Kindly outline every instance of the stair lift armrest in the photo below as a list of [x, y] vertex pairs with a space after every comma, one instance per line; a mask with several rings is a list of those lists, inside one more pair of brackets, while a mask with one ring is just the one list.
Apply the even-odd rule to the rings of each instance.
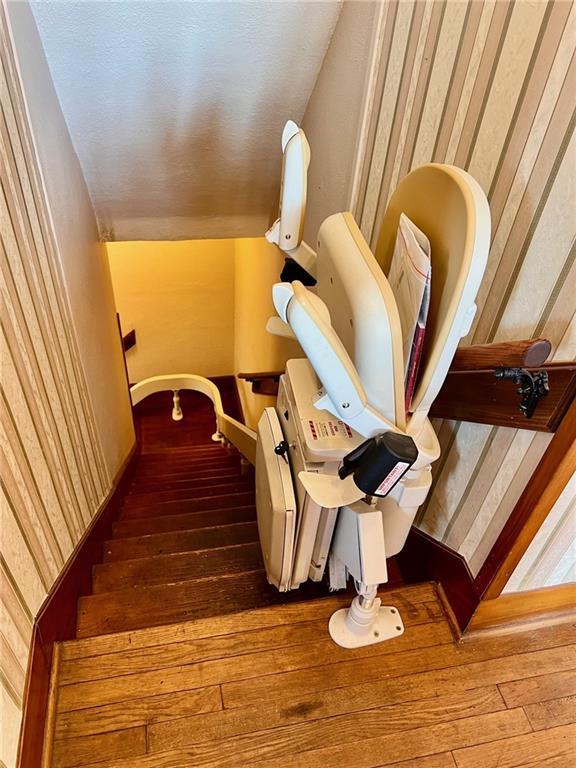
[[268, 241], [277, 245], [287, 255], [313, 276], [316, 253], [302, 240], [307, 194], [307, 174], [310, 161], [310, 148], [304, 132], [295, 122], [288, 120], [284, 126], [281, 142], [283, 154], [279, 217], [265, 235]]
[[273, 286], [273, 301], [280, 318], [289, 324], [323, 386], [315, 403], [315, 408], [327, 410], [365, 437], [371, 437], [383, 431], [400, 431], [368, 404], [366, 395], [357, 371], [340, 339], [332, 327], [328, 310], [323, 301], [297, 281], [292, 283], [280, 283]]
[[346, 421], [359, 415], [367, 407], [367, 398], [356, 370], [346, 350], [331, 325], [329, 312], [324, 302], [298, 282], [292, 283], [280, 283], [273, 286], [273, 300], [280, 317], [289, 324], [327, 393], [321, 396], [315, 405], [320, 408], [325, 408], [342, 420]]

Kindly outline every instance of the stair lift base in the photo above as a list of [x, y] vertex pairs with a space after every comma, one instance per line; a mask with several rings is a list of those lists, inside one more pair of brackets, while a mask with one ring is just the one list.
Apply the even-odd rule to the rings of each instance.
[[399, 636], [404, 633], [404, 626], [398, 610], [391, 606], [382, 606], [380, 598], [367, 600], [360, 596], [356, 596], [349, 609], [340, 609], [331, 616], [328, 627], [332, 640], [341, 647], [349, 649], [373, 645]]

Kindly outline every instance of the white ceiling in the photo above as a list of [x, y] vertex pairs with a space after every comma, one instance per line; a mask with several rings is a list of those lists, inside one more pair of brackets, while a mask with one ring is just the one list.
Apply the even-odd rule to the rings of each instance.
[[83, 169], [103, 235], [115, 239], [168, 239], [260, 235], [266, 227], [277, 192], [280, 164], [280, 133], [286, 118], [301, 120], [340, 12], [341, 1], [313, 2], [265, 0], [233, 2], [121, 2], [34, 0], [32, 6], [61, 105]]

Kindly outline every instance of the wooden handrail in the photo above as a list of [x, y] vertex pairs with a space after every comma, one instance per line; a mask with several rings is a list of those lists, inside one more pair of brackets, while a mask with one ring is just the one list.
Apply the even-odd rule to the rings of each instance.
[[546, 339], [531, 339], [533, 340], [512, 341], [482, 345], [477, 345], [459, 348], [456, 352], [448, 373], [487, 370], [503, 367], [512, 367], [533, 368], [542, 366], [549, 357], [551, 350], [551, 343]]

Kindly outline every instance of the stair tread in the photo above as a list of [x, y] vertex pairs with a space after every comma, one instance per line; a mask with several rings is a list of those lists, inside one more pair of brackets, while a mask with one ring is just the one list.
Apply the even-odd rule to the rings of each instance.
[[256, 521], [250, 521], [185, 531], [175, 531], [118, 539], [112, 539], [105, 542], [104, 547], [104, 562], [109, 562], [170, 553], [175, 552], [183, 552], [257, 541], [259, 536]]
[[133, 476], [133, 484], [138, 482], [161, 481], [167, 481], [165, 482], [184, 480], [190, 478], [212, 477], [218, 474], [241, 474], [241, 469], [239, 463], [220, 463], [215, 466], [211, 464], [200, 466], [192, 465], [188, 468], [184, 468], [171, 472], [164, 470], [161, 472], [146, 470], [137, 470]]
[[255, 493], [253, 489], [247, 491], [208, 496], [197, 497], [192, 499], [159, 502], [150, 501], [149, 503], [133, 504], [129, 506], [123, 506], [120, 512], [120, 519], [127, 519], [157, 517], [164, 514], [168, 515], [198, 511], [207, 511], [213, 509], [220, 509], [228, 507], [244, 506], [255, 502]]
[[148, 556], [136, 559], [109, 562], [95, 566], [93, 573], [93, 594], [154, 584], [181, 582], [201, 578], [222, 576], [228, 574], [261, 570], [263, 565], [259, 544], [256, 541], [215, 548]]
[[193, 500], [201, 494], [193, 492], [198, 490], [202, 492], [202, 497], [206, 497], [214, 495], [220, 495], [233, 494], [245, 491], [253, 485], [249, 479], [243, 479], [229, 483], [225, 482], [212, 485], [204, 486], [199, 489], [187, 489], [160, 491], [137, 493], [131, 493], [127, 495], [124, 501], [124, 507], [131, 503], [135, 506], [141, 505], [142, 501], [146, 500], [147, 504], [164, 501]]
[[234, 507], [146, 518], [138, 518], [131, 520], [118, 520], [113, 527], [113, 538], [117, 539], [173, 531], [190, 530], [234, 523], [251, 521], [256, 519], [256, 510], [254, 505], [249, 505], [242, 507]]
[[167, 457], [198, 456], [204, 455], [208, 456], [223, 455], [227, 455], [229, 450], [220, 445], [214, 444], [192, 444], [185, 446], [173, 447], [169, 445], [160, 450], [148, 451], [143, 451], [140, 456], [144, 459], [151, 457], [165, 458]]
[[159, 479], [133, 482], [128, 492], [127, 497], [134, 495], [140, 495], [162, 491], [183, 490], [195, 490], [199, 488], [207, 487], [238, 482], [245, 482], [240, 472], [224, 473], [220, 472], [207, 476], [183, 478], [175, 481], [171, 481]]
[[233, 574], [215, 578], [188, 581], [166, 585], [152, 585], [81, 597], [79, 602], [77, 638], [86, 637], [186, 621], [237, 612], [279, 603], [294, 602], [314, 597], [327, 596], [326, 585], [309, 583], [305, 588], [289, 593], [282, 593], [267, 583], [264, 570], [249, 573]]

